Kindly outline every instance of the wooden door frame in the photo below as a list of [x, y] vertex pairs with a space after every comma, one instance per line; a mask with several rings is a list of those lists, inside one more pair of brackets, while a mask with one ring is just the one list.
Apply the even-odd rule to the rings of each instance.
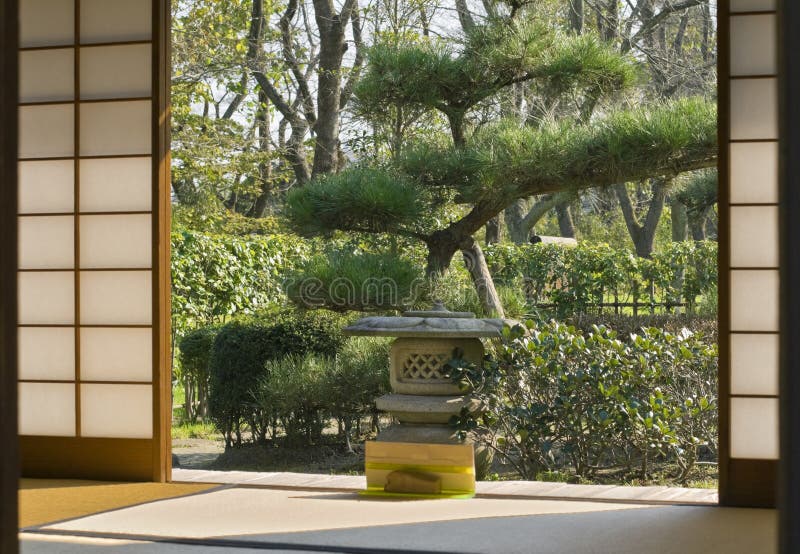
[[16, 323], [17, 281], [16, 277], [17, 255], [17, 100], [18, 62], [16, 46], [18, 42], [18, 0], [3, 0], [0, 4], [0, 34], [4, 48], [0, 54], [0, 108], [0, 193], [0, 235], [3, 239], [3, 245], [0, 249], [0, 440], [3, 446], [0, 460], [0, 551], [11, 554], [18, 551], [17, 537], [18, 521], [17, 491], [19, 469], [17, 439], [17, 338]]
[[[3, 51], [0, 55], [0, 129], [0, 177], [0, 236], [4, 236], [4, 245], [0, 252], [0, 439], [4, 444], [0, 464], [0, 550], [11, 553], [17, 551], [17, 494], [19, 465], [17, 449], [16, 278], [17, 238], [16, 218], [17, 128], [17, 86], [18, 0], [1, 0], [0, 5], [0, 23]], [[800, 102], [789, 101], [800, 97], [800, 59], [783, 56], [781, 62], [781, 187], [782, 237], [800, 237], [800, 218], [787, 216], [800, 213], [800, 127], [788, 125], [788, 121], [800, 121]], [[788, 552], [800, 551], [800, 526], [796, 525], [800, 507], [800, 410], [785, 402], [781, 402], [780, 525], [781, 551]], [[782, 286], [781, 394], [784, 399], [800, 395], [800, 341], [792, 340], [800, 328], [800, 290], [796, 287]], [[779, 13], [781, 52], [800, 52], [800, 37], [794, 24], [800, 22], [800, 4], [791, 0], [783, 0]], [[784, 240], [782, 246], [781, 283], [800, 283], [800, 260], [792, 242]], [[161, 467], [169, 466], [168, 432], [164, 432]], [[169, 201], [160, 206], [157, 225], [168, 224]], [[162, 179], [167, 179], [168, 150], [164, 150], [159, 170]], [[168, 127], [165, 122], [160, 128], [162, 144], [168, 144]], [[163, 21], [161, 40], [166, 42], [169, 34]], [[162, 260], [170, 255], [167, 247], [158, 253]], [[168, 306], [169, 299], [167, 286], [162, 301]], [[161, 284], [168, 282], [168, 274], [160, 276]], [[162, 353], [169, 347], [167, 342], [160, 349]], [[167, 65], [158, 70], [166, 73]], [[168, 392], [160, 391], [166, 400]], [[169, 309], [161, 317], [169, 317]]]
[[796, 0], [783, 0], [779, 8], [779, 66], [782, 77], [779, 90], [780, 112], [780, 185], [782, 219], [781, 238], [781, 304], [782, 308], [781, 331], [781, 400], [780, 404], [781, 442], [778, 495], [780, 552], [788, 554], [800, 551], [800, 408], [795, 399], [800, 398], [800, 341], [796, 340], [800, 333], [800, 258], [798, 254], [798, 239], [800, 235], [800, 137], [800, 62], [797, 55], [787, 54], [800, 52], [800, 34], [797, 30], [800, 19], [800, 3]]

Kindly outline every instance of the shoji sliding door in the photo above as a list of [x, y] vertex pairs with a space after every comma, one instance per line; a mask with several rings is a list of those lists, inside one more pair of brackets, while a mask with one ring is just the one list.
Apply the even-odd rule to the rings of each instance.
[[777, 20], [775, 0], [727, 0], [719, 4], [720, 52], [720, 200], [720, 499], [724, 505], [774, 506], [779, 440], [778, 404], [779, 388], [779, 320], [778, 119]]
[[19, 427], [23, 474], [147, 480], [168, 479], [169, 375], [165, 372], [168, 347], [168, 99], [167, 46], [168, 10], [165, 0], [20, 0], [20, 52], [18, 262]]

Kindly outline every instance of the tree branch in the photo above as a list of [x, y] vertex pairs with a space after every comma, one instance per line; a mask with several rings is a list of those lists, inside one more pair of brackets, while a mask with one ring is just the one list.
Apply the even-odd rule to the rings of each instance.
[[312, 127], [316, 118], [313, 100], [308, 82], [304, 74], [300, 68], [293, 50], [293, 43], [291, 29], [291, 22], [294, 18], [297, 12], [298, 0], [289, 0], [287, 7], [279, 22], [281, 34], [281, 42], [284, 61], [290, 69], [293, 76], [297, 84], [298, 93], [302, 99], [302, 103], [305, 117]]
[[355, 8], [351, 13], [351, 20], [353, 36], [353, 40], [356, 50], [354, 62], [347, 80], [342, 90], [340, 100], [340, 109], [344, 108], [352, 96], [354, 87], [360, 75], [365, 60], [362, 27], [359, 10]]
[[645, 21], [643, 21], [641, 26], [633, 36], [624, 40], [621, 49], [624, 54], [632, 48], [633, 44], [637, 43], [640, 38], [644, 37], [671, 15], [673, 14], [704, 3], [708, 0], [685, 0], [675, 3], [669, 3], [660, 11], [652, 17]]

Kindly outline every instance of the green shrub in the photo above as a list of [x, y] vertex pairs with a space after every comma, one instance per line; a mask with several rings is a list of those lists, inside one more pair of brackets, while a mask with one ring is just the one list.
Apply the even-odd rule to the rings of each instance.
[[339, 435], [351, 450], [351, 438], [357, 434], [359, 421], [366, 416], [377, 416], [373, 400], [389, 391], [388, 357], [389, 344], [388, 340], [358, 337], [346, 341], [341, 351], [334, 357], [318, 354], [290, 355], [269, 361], [253, 395], [253, 400], [260, 410], [271, 415], [273, 437], [277, 437], [280, 429], [285, 435], [285, 440], [291, 444], [303, 443], [309, 445], [319, 442], [327, 422], [333, 419], [338, 423]]
[[242, 444], [242, 424], [248, 425], [254, 442], [265, 442], [272, 424], [271, 415], [254, 404], [252, 395], [266, 374], [265, 363], [287, 356], [314, 353], [332, 357], [340, 350], [343, 340], [341, 329], [343, 322], [341, 318], [321, 312], [299, 312], [286, 310], [265, 313], [258, 316], [238, 319], [222, 327], [214, 343], [210, 364], [210, 414], [226, 441], [226, 447]]
[[592, 332], [594, 326], [608, 328], [616, 332], [619, 338], [624, 341], [633, 334], [641, 333], [644, 328], [657, 328], [673, 334], [680, 334], [684, 329], [703, 337], [705, 341], [711, 344], [716, 344], [718, 339], [718, 319], [714, 316], [675, 314], [640, 314], [636, 316], [619, 314], [589, 314], [575, 313], [564, 319], [565, 323], [574, 327], [585, 335]]
[[326, 422], [325, 410], [327, 401], [327, 393], [325, 385], [326, 377], [334, 363], [333, 358], [316, 354], [301, 355], [291, 354], [286, 356], [265, 362], [265, 370], [253, 394], [254, 402], [263, 412], [271, 414], [273, 422], [273, 438], [277, 433], [278, 426], [282, 428], [288, 442], [296, 444], [301, 441], [308, 445], [314, 444], [322, 435]]
[[219, 331], [219, 327], [215, 326], [197, 328], [180, 339], [179, 346], [180, 375], [184, 388], [184, 405], [186, 420], [190, 422], [196, 422], [198, 417], [204, 418], [208, 417], [209, 367], [214, 342]]
[[389, 354], [391, 339], [360, 337], [354, 337], [347, 340], [342, 350], [336, 357], [335, 363], [326, 377], [325, 387], [327, 392], [328, 409], [330, 413], [338, 422], [340, 434], [344, 436], [348, 449], [351, 449], [350, 441], [354, 428], [358, 433], [358, 424], [364, 416], [371, 416], [374, 429], [377, 425], [378, 414], [374, 400], [390, 391], [389, 374]]
[[480, 425], [484, 442], [526, 479], [534, 479], [543, 471], [555, 471], [570, 467], [578, 477], [590, 477], [600, 470], [634, 471], [643, 479], [649, 478], [654, 461], [674, 462], [680, 470], [672, 478], [684, 484], [699, 459], [715, 459], [717, 424], [717, 349], [689, 331], [674, 334], [650, 327], [624, 341], [607, 328], [596, 327], [586, 335], [557, 321], [538, 325], [531, 323], [506, 330], [503, 342], [481, 368], [461, 361], [451, 362], [453, 379], [473, 387], [473, 394], [481, 403], [484, 411], [476, 420], [464, 414], [452, 420], [464, 432]]
[[277, 234], [262, 236], [236, 236], [204, 233], [184, 230], [171, 233], [172, 316], [173, 328], [181, 335], [195, 326], [223, 323], [235, 316], [252, 315], [271, 306], [287, 303], [282, 284], [286, 273], [308, 257], [312, 244], [293, 235]]
[[[493, 244], [486, 247], [485, 255], [498, 287], [507, 286], [523, 290], [533, 307], [544, 305], [561, 317], [578, 312], [614, 311], [614, 306], [598, 307], [600, 303], [639, 304], [638, 312], [674, 311], [676, 304], [683, 304], [683, 310], [690, 314], [698, 311], [698, 301], [715, 297], [717, 282], [716, 262], [718, 245], [712, 241], [671, 242], [649, 259], [635, 257], [629, 250], [600, 243], [583, 242], [572, 248], [554, 244]], [[709, 308], [715, 306], [706, 300], [703, 314], [708, 315]], [[619, 306], [618, 309], [631, 312], [631, 306]]]

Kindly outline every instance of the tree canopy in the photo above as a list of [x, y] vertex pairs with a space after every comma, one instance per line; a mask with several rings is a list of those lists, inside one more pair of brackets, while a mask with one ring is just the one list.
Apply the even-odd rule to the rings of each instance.
[[[418, 141], [407, 146], [391, 163], [357, 166], [321, 178], [289, 193], [285, 210], [294, 228], [301, 234], [323, 234], [338, 231], [398, 234], [423, 241], [429, 249], [427, 272], [430, 277], [447, 269], [455, 252], [462, 250], [488, 310], [503, 313], [474, 234], [513, 202], [533, 195], [607, 186], [655, 176], [670, 176], [714, 165], [717, 155], [716, 106], [697, 98], [637, 106], [590, 117], [601, 98], [620, 92], [636, 78], [635, 62], [612, 51], [591, 35], [570, 36], [544, 30], [539, 25], [504, 21], [478, 26], [465, 33], [462, 48], [444, 47], [434, 42], [387, 47], [379, 46], [368, 52], [364, 77], [356, 92], [359, 104], [380, 112], [382, 105], [408, 106], [440, 111], [450, 124], [451, 140]], [[576, 107], [571, 115], [535, 126], [508, 120], [483, 126], [467, 134], [467, 113], [482, 101], [523, 80], [532, 81], [547, 91], [552, 101], [563, 101], [567, 95]], [[450, 217], [430, 217], [445, 210]]]

